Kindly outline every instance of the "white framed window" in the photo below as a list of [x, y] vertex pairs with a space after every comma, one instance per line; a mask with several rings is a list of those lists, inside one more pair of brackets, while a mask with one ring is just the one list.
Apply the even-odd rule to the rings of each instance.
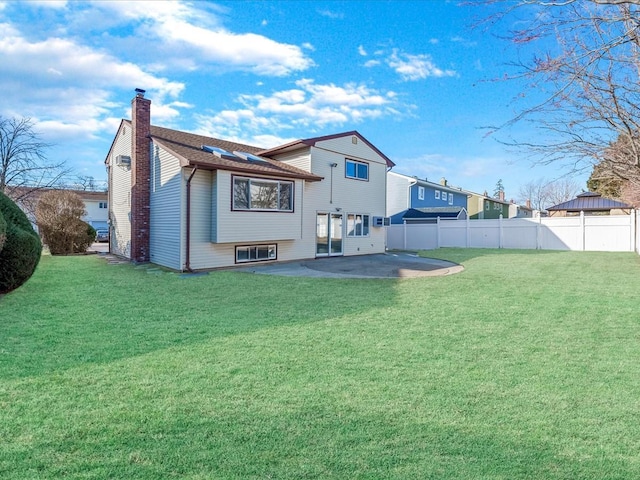
[[424, 187], [420, 186], [418, 188], [418, 199], [420, 200], [424, 200], [424, 197], [425, 191]]
[[490, 205], [488, 201], [485, 204], [485, 210], [488, 210], [486, 211], [490, 210]]
[[360, 180], [368, 181], [369, 177], [369, 166], [367, 163], [354, 160], [350, 159], [345, 159], [345, 177]]
[[370, 216], [367, 214], [355, 214], [351, 213], [347, 215], [347, 237], [362, 237], [369, 236], [370, 220]]
[[440, 192], [439, 190], [435, 190], [435, 199], [440, 199]]
[[292, 212], [293, 208], [294, 186], [293, 182], [289, 181], [274, 180], [258, 178], [238, 177], [233, 177], [232, 206], [232, 210], [250, 210], [269, 211]]
[[244, 245], [235, 247], [235, 263], [243, 263], [276, 260], [277, 258], [277, 244], [269, 244], [267, 245]]
[[454, 194], [450, 193], [448, 195], [448, 203], [449, 205], [453, 205], [453, 195]]

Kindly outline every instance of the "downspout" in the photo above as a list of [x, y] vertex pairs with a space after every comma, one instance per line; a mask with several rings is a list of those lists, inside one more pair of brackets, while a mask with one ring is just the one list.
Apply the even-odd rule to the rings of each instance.
[[198, 167], [195, 165], [190, 175], [187, 180], [186, 185], [186, 239], [185, 266], [185, 270], [189, 272], [193, 272], [193, 271], [190, 265], [190, 241], [191, 211], [191, 182], [193, 177], [196, 172]]

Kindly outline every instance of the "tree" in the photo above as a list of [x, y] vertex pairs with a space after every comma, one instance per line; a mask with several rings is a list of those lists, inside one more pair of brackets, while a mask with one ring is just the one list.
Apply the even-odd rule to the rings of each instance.
[[[42, 247], [40, 239], [32, 227], [26, 216], [15, 203], [0, 191], [0, 217], [5, 226], [4, 242], [0, 246], [0, 295], [8, 293], [22, 285], [31, 277], [40, 259]], [[0, 225], [0, 237], [2, 229]]]
[[594, 165], [593, 170], [587, 182], [587, 187], [589, 191], [596, 192], [606, 198], [616, 199], [618, 200], [622, 198], [622, 192], [625, 181], [612, 175], [604, 162]]
[[540, 179], [531, 181], [523, 185], [520, 189], [519, 193], [521, 202], [530, 201], [533, 209], [543, 211], [552, 206], [569, 200], [575, 197], [581, 190], [579, 185], [572, 178], [563, 178], [553, 181], [548, 181], [541, 177]]
[[[65, 162], [56, 163], [48, 162], [44, 151], [52, 145], [42, 141], [39, 134], [34, 130], [34, 126], [29, 118], [6, 118], [0, 117], [0, 192], [7, 194], [16, 202], [30, 195], [35, 189], [52, 187], [71, 171], [65, 167]], [[20, 187], [30, 187], [21, 189]]]
[[[510, 141], [504, 143], [527, 148], [538, 163], [547, 164], [561, 162], [575, 170], [582, 170], [600, 163], [612, 153], [611, 146], [617, 139], [624, 143], [626, 168], [617, 169], [617, 175], [624, 180], [640, 183], [640, 97], [640, 2], [619, 0], [521, 0], [517, 2], [505, 0], [495, 0], [488, 2], [503, 8], [500, 12], [488, 19], [492, 25], [499, 27], [507, 22], [518, 29], [509, 28], [505, 38], [524, 49], [531, 48], [536, 53], [516, 63], [517, 73], [507, 78], [525, 80], [533, 93], [543, 95], [542, 100], [532, 105], [524, 105], [508, 123], [496, 128], [503, 128], [526, 120], [542, 134], [539, 141]], [[522, 98], [529, 98], [528, 92], [522, 92]]]
[[502, 179], [499, 179], [496, 184], [494, 191], [493, 198], [497, 198], [501, 197], [501, 193], [503, 196], [504, 192], [504, 188], [503, 184]]
[[86, 213], [84, 204], [80, 196], [73, 192], [62, 190], [51, 190], [42, 194], [36, 208], [36, 220], [41, 234], [52, 255], [62, 255], [74, 253], [83, 253], [93, 241], [96, 234], [95, 229], [80, 219]]

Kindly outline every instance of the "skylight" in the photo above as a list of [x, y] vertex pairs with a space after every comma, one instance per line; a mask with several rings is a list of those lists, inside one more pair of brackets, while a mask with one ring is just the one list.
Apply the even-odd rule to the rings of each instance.
[[241, 151], [235, 151], [232, 153], [236, 156], [248, 161], [255, 162], [259, 162], [266, 163], [265, 160], [253, 154]]
[[239, 158], [233, 154], [219, 147], [212, 146], [206, 145], [202, 145], [202, 150], [213, 154], [221, 159], [236, 160]]

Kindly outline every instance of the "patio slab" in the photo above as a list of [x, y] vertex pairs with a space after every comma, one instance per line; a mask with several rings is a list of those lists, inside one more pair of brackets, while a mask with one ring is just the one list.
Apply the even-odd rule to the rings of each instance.
[[460, 265], [443, 260], [420, 257], [415, 254], [402, 252], [404, 253], [392, 253], [354, 256], [322, 258], [301, 261], [247, 266], [237, 270], [258, 274], [307, 277], [330, 278], [409, 278], [450, 275], [461, 272], [464, 268]]

